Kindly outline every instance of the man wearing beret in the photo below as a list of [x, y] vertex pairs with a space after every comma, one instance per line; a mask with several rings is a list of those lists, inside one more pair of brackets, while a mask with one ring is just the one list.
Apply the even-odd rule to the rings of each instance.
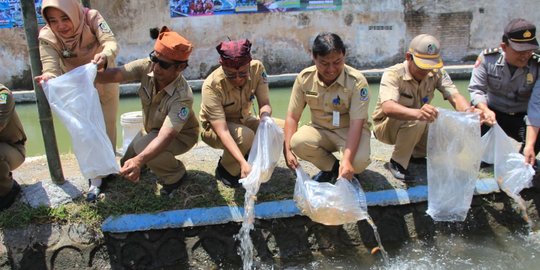
[[[216, 48], [220, 56], [220, 67], [213, 71], [205, 80], [202, 87], [202, 95], [200, 117], [203, 130], [201, 134], [202, 140], [213, 148], [224, 149], [223, 155], [218, 162], [215, 172], [216, 177], [228, 187], [239, 187], [239, 179], [247, 176], [252, 168], [245, 159], [252, 145], [260, 120], [266, 121], [271, 120], [272, 109], [270, 105], [267, 74], [262, 63], [257, 60], [252, 60], [251, 53], [251, 44], [249, 40], [223, 41]], [[255, 113], [254, 102], [256, 98], [259, 110], [256, 116], [252, 114], [252, 109]], [[276, 124], [282, 126], [282, 120]]]
[[6, 209], [12, 205], [21, 189], [18, 183], [13, 179], [11, 171], [20, 166], [25, 161], [25, 146], [26, 136], [23, 127], [15, 110], [15, 103], [11, 91], [0, 83], [0, 211]]
[[[533, 52], [538, 49], [538, 42], [535, 35], [536, 29], [535, 25], [525, 19], [520, 18], [512, 20], [506, 25], [499, 48], [486, 49], [478, 57], [475, 64], [468, 89], [470, 93], [472, 104], [482, 111], [486, 118], [482, 127], [482, 135], [495, 123], [499, 124], [506, 134], [522, 144], [520, 152], [524, 150], [528, 104], [532, 94], [540, 92], [540, 85], [537, 83], [540, 57]], [[540, 148], [540, 141], [530, 140], [530, 146], [526, 151], [533, 161]], [[533, 120], [533, 126], [540, 125], [539, 116], [528, 117]], [[538, 104], [528, 113], [536, 114]]]
[[383, 143], [394, 145], [394, 147], [390, 161], [385, 165], [396, 179], [407, 181], [415, 180], [415, 176], [408, 171], [409, 162], [425, 163], [428, 128], [428, 123], [433, 122], [437, 117], [437, 109], [429, 103], [434, 98], [435, 88], [443, 94], [444, 99], [448, 100], [457, 111], [465, 111], [470, 108], [468, 101], [461, 95], [448, 74], [442, 69], [443, 63], [440, 54], [440, 43], [434, 36], [422, 34], [415, 37], [410, 43], [404, 62], [385, 69], [381, 79], [378, 101], [372, 116], [374, 123], [374, 136]]
[[175, 32], [163, 26], [154, 45], [154, 49], [147, 58], [136, 60], [120, 67], [99, 72], [97, 78], [97, 82], [113, 82], [140, 81], [141, 83], [138, 93], [142, 102], [144, 125], [144, 132], [137, 135], [130, 144], [121, 161], [121, 175], [132, 181], [138, 181], [142, 167], [146, 165], [159, 177], [158, 181], [162, 186], [160, 193], [164, 195], [169, 195], [180, 185], [187, 175], [186, 169], [183, 163], [174, 157], [186, 152], [194, 146], [198, 140], [199, 124], [192, 109], [193, 101], [193, 93], [182, 73], [188, 67], [188, 59], [193, 47], [191, 42]]
[[[345, 64], [346, 48], [342, 40], [336, 33], [321, 33], [315, 37], [312, 48], [312, 58], [315, 65], [307, 68], [298, 74], [293, 86], [285, 122], [284, 137], [284, 155], [289, 168], [294, 169], [298, 167], [298, 157], [314, 164], [321, 171], [312, 178], [319, 182], [335, 181], [339, 176], [351, 180], [353, 175], [363, 172], [370, 163], [370, 137], [368, 117], [369, 97], [368, 82], [361, 72]], [[310, 107], [311, 117], [311, 123], [298, 128], [299, 121], [306, 105]], [[333, 152], [340, 152], [341, 162], [334, 156]]]

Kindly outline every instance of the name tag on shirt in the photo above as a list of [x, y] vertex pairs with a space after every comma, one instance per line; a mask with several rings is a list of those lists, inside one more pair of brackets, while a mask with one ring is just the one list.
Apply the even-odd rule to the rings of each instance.
[[332, 122], [333, 126], [338, 127], [340, 126], [340, 112], [338, 111], [333, 111], [333, 118]]

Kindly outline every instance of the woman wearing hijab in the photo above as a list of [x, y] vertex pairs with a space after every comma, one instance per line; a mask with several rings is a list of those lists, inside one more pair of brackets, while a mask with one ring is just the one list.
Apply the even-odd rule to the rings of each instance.
[[[41, 62], [43, 66], [43, 74], [35, 78], [38, 82], [47, 80], [58, 76], [80, 66], [91, 62], [97, 64], [99, 69], [115, 66], [115, 58], [118, 52], [118, 46], [114, 35], [106, 22], [97, 10], [84, 8], [78, 0], [43, 0], [41, 12], [47, 23], [39, 32]], [[119, 85], [115, 83], [103, 84], [96, 83], [105, 122], [107, 134], [115, 151], [116, 147], [116, 116], [118, 111], [119, 95]], [[87, 196], [87, 201], [95, 201], [100, 192], [102, 179], [90, 179], [90, 189]]]

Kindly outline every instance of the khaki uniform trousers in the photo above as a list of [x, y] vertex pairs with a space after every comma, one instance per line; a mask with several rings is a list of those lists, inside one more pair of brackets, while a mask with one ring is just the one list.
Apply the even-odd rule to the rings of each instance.
[[0, 196], [5, 196], [11, 190], [13, 183], [13, 179], [10, 172], [20, 166], [24, 162], [25, 158], [25, 150], [24, 145], [20, 144], [9, 144], [4, 142], [0, 142]]
[[[244, 157], [248, 154], [251, 148], [259, 122], [257, 118], [252, 117], [248, 119], [243, 124], [232, 122], [227, 122], [228, 129], [233, 139]], [[201, 135], [202, 140], [211, 147], [224, 150], [221, 160], [221, 164], [231, 175], [236, 176], [240, 175], [241, 168], [239, 163], [225, 147], [218, 136], [211, 127], [212, 126], [208, 123]]]
[[106, 132], [108, 137], [112, 144], [113, 150], [116, 154], [117, 126], [116, 128], [118, 110], [119, 104], [119, 84], [117, 83], [102, 84], [96, 83], [95, 85], [98, 92], [103, 115], [106, 128]]
[[[158, 176], [158, 183], [163, 184], [172, 184], [178, 182], [183, 177], [186, 172], [185, 165], [179, 160], [175, 156], [183, 154], [192, 148], [198, 142], [198, 129], [194, 128], [192, 133], [191, 131], [184, 133], [179, 138], [178, 136], [166, 147], [164, 151], [145, 164]], [[159, 131], [155, 130], [147, 134], [139, 132], [135, 137], [128, 147], [128, 148], [121, 160], [121, 164], [122, 164], [129, 159], [134, 157], [143, 151], [148, 145], [153, 140], [157, 137]]]
[[[314, 126], [304, 125], [291, 137], [291, 149], [296, 156], [310, 162], [322, 171], [331, 171], [334, 164], [337, 158], [331, 153], [339, 152], [341, 156], [346, 145], [346, 139], [349, 128], [344, 128], [331, 130], [313, 127]], [[362, 128], [362, 135], [358, 149], [354, 157], [353, 164], [355, 173], [360, 173], [365, 170], [370, 163], [370, 132]]]
[[392, 159], [407, 169], [411, 157], [425, 157], [426, 153], [428, 129], [428, 123], [424, 121], [410, 121], [387, 118], [381, 123], [374, 125], [374, 136], [380, 141], [387, 144], [395, 145], [392, 155]]

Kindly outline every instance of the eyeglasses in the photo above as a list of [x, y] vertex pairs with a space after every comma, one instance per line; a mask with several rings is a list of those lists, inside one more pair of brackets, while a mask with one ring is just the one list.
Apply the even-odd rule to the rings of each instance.
[[182, 64], [186, 64], [185, 65], [186, 68], [188, 65], [188, 61], [177, 62], [171, 63], [173, 62], [168, 62], [160, 59], [155, 55], [155, 51], [152, 51], [149, 55], [151, 62], [159, 64], [159, 66], [163, 69], [168, 69], [172, 66], [176, 66], [177, 67]]
[[224, 73], [226, 77], [226, 78], [231, 79], [242, 78], [248, 77], [249, 73], [249, 68], [247, 71], [239, 72], [230, 72], [223, 69]]

